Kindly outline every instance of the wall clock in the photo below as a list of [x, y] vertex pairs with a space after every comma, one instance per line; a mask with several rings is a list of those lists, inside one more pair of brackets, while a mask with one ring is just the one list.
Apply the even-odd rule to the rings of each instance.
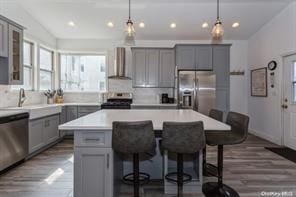
[[270, 61], [268, 64], [268, 69], [272, 71], [276, 69], [277, 65], [277, 62], [273, 60], [274, 61]]

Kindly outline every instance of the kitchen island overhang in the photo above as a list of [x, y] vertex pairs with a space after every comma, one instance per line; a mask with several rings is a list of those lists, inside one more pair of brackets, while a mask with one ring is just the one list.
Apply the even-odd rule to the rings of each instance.
[[[164, 121], [177, 122], [203, 121], [205, 130], [209, 131], [213, 130], [230, 131], [230, 126], [199, 113], [192, 110], [101, 110], [59, 126], [59, 130], [74, 130], [74, 197], [97, 197], [112, 197], [119, 193], [121, 185], [121, 179], [127, 168], [130, 168], [130, 164], [125, 163], [112, 151], [112, 123], [115, 121], [135, 121], [152, 120], [154, 129], [159, 135], [155, 137], [160, 137], [163, 124]], [[197, 193], [201, 193], [202, 179], [202, 170], [201, 166], [202, 160], [202, 153], [199, 153], [196, 160], [193, 162], [197, 176], [196, 181], [191, 184], [184, 185], [184, 192]], [[164, 155], [160, 154], [157, 146], [158, 154], [152, 160], [151, 165], [156, 165], [151, 168], [157, 176], [163, 177], [162, 172], [168, 172], [169, 164], [167, 151]], [[176, 187], [174, 184], [164, 181], [165, 193], [174, 193]], [[143, 166], [147, 166], [145, 163]]]

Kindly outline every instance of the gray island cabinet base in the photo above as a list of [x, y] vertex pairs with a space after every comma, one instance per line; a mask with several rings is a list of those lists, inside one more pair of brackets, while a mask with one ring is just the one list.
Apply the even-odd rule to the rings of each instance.
[[[124, 163], [112, 149], [112, 122], [117, 121], [131, 121], [152, 120], [154, 128], [157, 133], [162, 130], [163, 121], [179, 121], [183, 122], [192, 121], [203, 121], [205, 130], [220, 130], [226, 132], [230, 130], [229, 126], [194, 111], [190, 110], [161, 110], [102, 110], [80, 118], [76, 120], [69, 122], [59, 126], [59, 130], [74, 130], [74, 197], [112, 197], [117, 196], [121, 190], [122, 182], [121, 180], [124, 173]], [[188, 167], [191, 172], [195, 174], [195, 181], [184, 185], [184, 193], [201, 193], [202, 179], [202, 174], [201, 163], [202, 153], [199, 153], [191, 163], [184, 164], [184, 168]], [[166, 152], [164, 155], [158, 154], [152, 161], [151, 165], [160, 165], [163, 170], [159, 171], [159, 177], [163, 177], [163, 172], [168, 172], [175, 169], [176, 165], [174, 160], [170, 160]], [[176, 193], [176, 184], [171, 184], [164, 181], [164, 192], [169, 193]], [[140, 170], [145, 172], [145, 167]], [[123, 188], [125, 192], [126, 187]]]

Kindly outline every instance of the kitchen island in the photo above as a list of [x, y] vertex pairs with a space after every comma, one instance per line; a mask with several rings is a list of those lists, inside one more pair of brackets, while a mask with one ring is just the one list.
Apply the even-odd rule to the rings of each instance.
[[[116, 154], [112, 151], [112, 123], [115, 121], [135, 121], [152, 120], [155, 132], [157, 131], [161, 133], [163, 122], [168, 121], [182, 122], [197, 121], [203, 121], [205, 130], [219, 130], [227, 132], [230, 128], [229, 126], [192, 110], [102, 110], [91, 114], [67, 123], [59, 126], [59, 130], [74, 130], [74, 197], [110, 197], [115, 196], [119, 193], [121, 181], [124, 171], [124, 167], [123, 163]], [[202, 181], [201, 159], [202, 155], [201, 152], [197, 158], [197, 182], [199, 187], [198, 188], [200, 192]], [[168, 158], [166, 154], [164, 156], [165, 159], [161, 159], [161, 155], [158, 155], [154, 162], [157, 166], [163, 166], [164, 172], [168, 171]]]

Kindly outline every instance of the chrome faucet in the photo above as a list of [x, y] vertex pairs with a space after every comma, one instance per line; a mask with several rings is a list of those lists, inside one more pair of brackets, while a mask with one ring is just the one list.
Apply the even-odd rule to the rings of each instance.
[[18, 107], [22, 107], [22, 106], [26, 99], [25, 92], [26, 91], [22, 88], [20, 88], [19, 94], [19, 98]]

